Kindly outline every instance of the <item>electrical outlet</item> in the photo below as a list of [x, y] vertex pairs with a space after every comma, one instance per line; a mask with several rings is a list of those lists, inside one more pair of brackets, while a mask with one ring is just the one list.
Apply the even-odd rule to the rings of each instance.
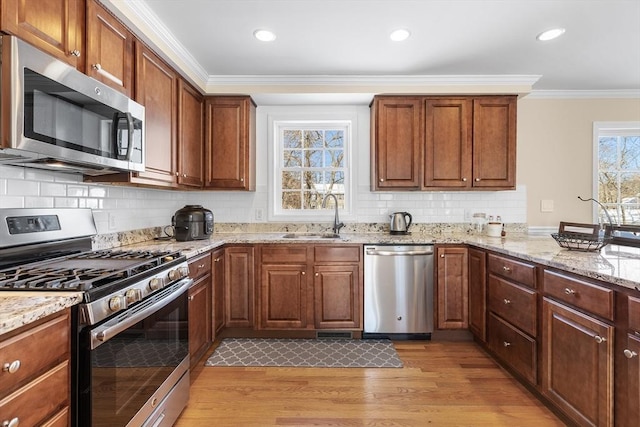
[[263, 221], [264, 219], [264, 211], [262, 208], [259, 208], [255, 209], [255, 220], [258, 221]]
[[116, 228], [116, 215], [112, 213], [109, 213], [108, 216], [108, 226], [109, 230], [115, 230]]

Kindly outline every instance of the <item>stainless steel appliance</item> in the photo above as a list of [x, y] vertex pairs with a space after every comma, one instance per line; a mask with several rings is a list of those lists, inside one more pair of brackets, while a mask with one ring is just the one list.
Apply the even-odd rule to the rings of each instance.
[[429, 339], [433, 330], [434, 317], [433, 304], [433, 245], [366, 245], [364, 263], [364, 326], [363, 337], [368, 338], [387, 337], [393, 339]]
[[412, 222], [412, 216], [407, 212], [396, 212], [390, 215], [390, 234], [407, 234], [410, 226]]
[[175, 212], [172, 220], [172, 224], [174, 228], [174, 236], [177, 241], [186, 241], [206, 239], [213, 233], [214, 223], [213, 213], [209, 210], [204, 208], [200, 205], [187, 205]]
[[0, 78], [2, 138], [0, 142], [0, 164], [19, 165], [51, 170], [78, 172], [87, 175], [99, 175], [123, 171], [144, 171], [144, 108], [121, 93], [83, 74], [67, 64], [12, 36], [5, 35], [0, 37]]
[[83, 302], [72, 311], [73, 342], [72, 355], [72, 426], [172, 426], [187, 402], [189, 394], [189, 376], [187, 290], [193, 281], [188, 276], [188, 264], [184, 255], [173, 251], [156, 251], [91, 250], [91, 236], [97, 232], [90, 209], [0, 209], [0, 291], [79, 291], [83, 293]]

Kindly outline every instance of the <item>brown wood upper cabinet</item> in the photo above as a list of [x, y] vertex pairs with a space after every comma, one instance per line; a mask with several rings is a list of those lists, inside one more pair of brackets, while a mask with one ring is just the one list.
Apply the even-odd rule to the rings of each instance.
[[256, 105], [249, 96], [212, 96], [205, 99], [205, 127], [206, 135], [205, 139], [206, 155], [204, 188], [211, 190], [236, 190], [255, 191], [255, 115]]
[[376, 96], [371, 107], [371, 141], [372, 145], [371, 186], [372, 190], [416, 190], [420, 189], [422, 141], [422, 102], [420, 98], [414, 97], [398, 97]]
[[194, 88], [183, 80], [179, 78], [178, 99], [178, 145], [179, 149], [177, 155], [177, 180], [179, 185], [198, 189], [203, 187], [204, 147], [204, 97]]
[[82, 57], [84, 53], [83, 49], [84, 7], [84, 0], [2, 0], [0, 14], [0, 27], [3, 32], [13, 34], [46, 52], [68, 63], [72, 66], [81, 69], [83, 62]]
[[400, 190], [515, 189], [516, 139], [516, 96], [466, 96], [448, 97], [383, 96], [375, 98], [372, 107], [372, 190], [396, 189]]
[[122, 92], [131, 98], [133, 94], [134, 35], [123, 24], [95, 0], [87, 0], [86, 17], [86, 49], [85, 62], [86, 74]]

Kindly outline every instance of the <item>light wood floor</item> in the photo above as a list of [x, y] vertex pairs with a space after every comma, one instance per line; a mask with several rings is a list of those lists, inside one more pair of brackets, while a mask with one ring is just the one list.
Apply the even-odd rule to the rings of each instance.
[[251, 368], [211, 367], [197, 368], [193, 374], [190, 401], [174, 427], [221, 426], [434, 426], [541, 427], [565, 425], [506, 372], [500, 368], [474, 342], [423, 342], [408, 341], [394, 343], [404, 364], [404, 368]]

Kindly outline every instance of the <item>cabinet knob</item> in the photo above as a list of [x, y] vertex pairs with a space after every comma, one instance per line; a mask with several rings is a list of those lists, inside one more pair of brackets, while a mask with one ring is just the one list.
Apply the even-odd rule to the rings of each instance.
[[465, 178], [464, 176], [462, 179], [463, 182], [466, 182], [467, 180], [466, 176]]
[[638, 353], [634, 351], [627, 349], [626, 348], [623, 352], [624, 356], [629, 359], [631, 359], [638, 356]]
[[101, 64], [97, 63], [98, 64], [93, 64], [92, 67], [94, 70], [99, 71], [102, 69]]
[[307, 272], [303, 271], [302, 270], [301, 275], [305, 276], [303, 275], [306, 275], [306, 273]]
[[509, 273], [511, 272], [511, 269], [509, 267], [505, 266], [502, 267], [502, 268], [504, 272]]
[[240, 178], [240, 181], [243, 182], [244, 182], [244, 178]]
[[608, 340], [605, 339], [607, 338], [602, 337], [598, 335], [597, 334], [594, 338], [596, 342], [596, 343], [600, 344]]
[[575, 290], [569, 288], [565, 288], [564, 293], [567, 295], [574, 295], [576, 294]]
[[378, 181], [383, 182], [384, 182], [384, 179], [382, 178]]
[[4, 363], [3, 367], [3, 371], [7, 372], [11, 374], [12, 374], [18, 371], [21, 365], [21, 364], [20, 360], [15, 360], [12, 362], [8, 363]]
[[475, 180], [473, 181], [478, 182], [482, 180], [479, 178], [475, 178]]
[[186, 173], [182, 173], [184, 174], [181, 176], [186, 178], [187, 176], [187, 174]]
[[216, 259], [215, 257], [214, 262], [216, 262], [216, 263], [220, 261], [222, 259], [219, 257], [217, 258]]
[[80, 57], [80, 51], [76, 49], [75, 49], [71, 51], [70, 50], [70, 55], [77, 57]]
[[193, 301], [194, 297], [192, 296], [188, 296], [188, 300], [191, 301]]
[[440, 258], [444, 258], [445, 256], [446, 255], [442, 254], [441, 253]]
[[511, 304], [511, 300], [505, 298], [503, 301], [505, 305]]
[[505, 348], [511, 346], [511, 343], [506, 341], [505, 342], [504, 340], [503, 345]]
[[319, 277], [319, 273], [315, 273], [315, 277]]
[[19, 419], [18, 417], [14, 417], [14, 418], [10, 420], [6, 420], [2, 423], [2, 427], [18, 427], [19, 425]]

